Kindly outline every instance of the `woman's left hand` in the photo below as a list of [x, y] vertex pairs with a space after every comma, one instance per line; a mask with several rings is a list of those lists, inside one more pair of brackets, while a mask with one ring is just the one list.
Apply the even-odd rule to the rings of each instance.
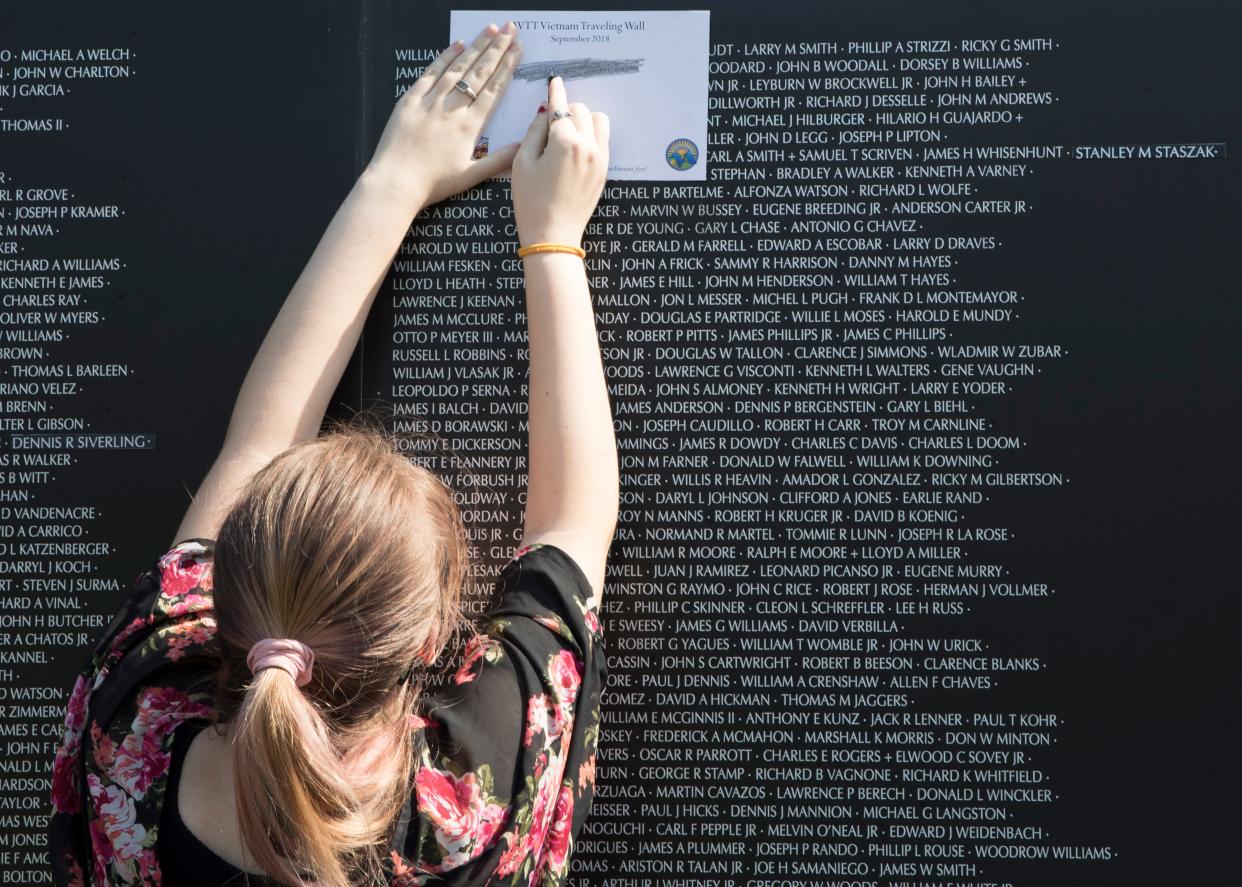
[[[407, 200], [413, 212], [463, 191], [510, 167], [519, 143], [509, 144], [473, 160], [473, 150], [487, 121], [507, 87], [522, 50], [513, 22], [507, 22], [502, 29], [491, 22], [468, 47], [461, 48], [459, 40], [439, 55], [397, 101], [368, 168]], [[454, 87], [459, 80], [465, 80], [479, 96], [474, 99]]]

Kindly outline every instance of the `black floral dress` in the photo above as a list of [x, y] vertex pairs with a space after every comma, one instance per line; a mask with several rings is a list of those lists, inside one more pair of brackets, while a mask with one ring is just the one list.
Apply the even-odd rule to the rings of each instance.
[[[389, 885], [564, 884], [576, 839], [593, 799], [601, 694], [607, 676], [603, 634], [588, 581], [578, 565], [559, 547], [538, 544], [519, 550], [499, 574], [500, 596], [481, 633], [470, 638], [462, 665], [445, 690], [427, 698], [411, 722], [418, 757], [415, 788], [398, 823], [390, 847]], [[49, 844], [54, 883], [63, 885], [164, 885], [158, 844], [175, 738], [202, 728], [215, 709], [204, 678], [211, 668], [215, 628], [212, 594], [212, 539], [182, 540], [135, 579], [124, 604], [76, 679], [66, 710], [64, 737], [54, 760]], [[254, 884], [275, 882], [250, 875]]]

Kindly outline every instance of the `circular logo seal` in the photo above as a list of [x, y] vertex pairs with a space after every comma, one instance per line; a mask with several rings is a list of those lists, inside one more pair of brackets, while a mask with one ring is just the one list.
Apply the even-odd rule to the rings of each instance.
[[680, 138], [671, 142], [666, 149], [666, 160], [673, 169], [681, 171], [687, 170], [694, 166], [698, 159], [699, 153], [698, 149], [694, 142], [685, 138]]

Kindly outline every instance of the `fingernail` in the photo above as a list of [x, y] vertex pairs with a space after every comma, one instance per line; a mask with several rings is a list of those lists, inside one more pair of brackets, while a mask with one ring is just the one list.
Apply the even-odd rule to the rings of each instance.
[[550, 85], [551, 81], [558, 75], [555, 72], [551, 72], [548, 76], [547, 81]]
[[546, 107], [545, 104], [540, 104], [539, 108], [537, 113], [542, 113], [546, 111]]
[[511, 33], [517, 28], [513, 21], [507, 21], [502, 28], [502, 31], [507, 34]]

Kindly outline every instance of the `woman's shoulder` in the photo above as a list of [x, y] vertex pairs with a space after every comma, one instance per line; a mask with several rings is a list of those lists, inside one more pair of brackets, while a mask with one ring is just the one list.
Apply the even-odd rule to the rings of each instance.
[[150, 566], [135, 578], [113, 620], [96, 646], [88, 662], [88, 670], [94, 673], [94, 689], [127, 674], [135, 678], [148, 677], [168, 663], [176, 663], [206, 647], [215, 634], [212, 566], [213, 540], [189, 539], [178, 543], [158, 556]]
[[[213, 657], [215, 628], [211, 558], [214, 542], [204, 539], [188, 539], [161, 553], [132, 581], [114, 617], [78, 675], [70, 701], [70, 715], [77, 711], [100, 727], [128, 718], [131, 709], [137, 709], [161, 694], [174, 694], [179, 687], [191, 684], [194, 670], [169, 667]], [[148, 726], [144, 721], [133, 724], [140, 730]]]
[[[501, 569], [497, 580], [499, 603], [490, 620], [493, 624], [515, 614], [528, 615], [586, 649], [595, 646], [592, 642], [602, 640], [603, 629], [598, 612], [598, 601], [580, 564], [564, 549], [554, 544], [536, 542], [518, 549], [514, 555]], [[569, 637], [571, 628], [583, 636], [576, 638]]]
[[[150, 619], [158, 634], [166, 624], [178, 624], [183, 626], [189, 622], [201, 622], [214, 633], [213, 568], [214, 540], [192, 539], [180, 542], [159, 557], [152, 571]], [[180, 659], [188, 644], [183, 632], [174, 630], [163, 635], [170, 641], [169, 656], [174, 661]]]

